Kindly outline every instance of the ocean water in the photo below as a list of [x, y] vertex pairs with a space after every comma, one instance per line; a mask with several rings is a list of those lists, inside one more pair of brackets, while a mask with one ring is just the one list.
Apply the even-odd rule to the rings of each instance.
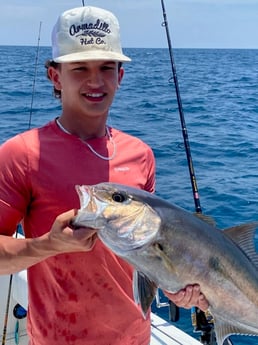
[[[258, 54], [258, 50], [188, 49], [174, 49], [174, 55], [184, 113], [201, 205], [203, 213], [210, 215], [221, 229], [258, 219]], [[195, 211], [175, 92], [174, 84], [170, 81], [172, 74], [168, 49], [135, 49], [131, 48], [124, 51], [133, 59], [131, 63], [125, 64], [125, 76], [110, 112], [109, 123], [114, 126], [141, 138], [153, 148], [157, 162], [157, 182], [156, 189], [158, 195], [192, 212]], [[0, 90], [0, 142], [28, 128], [41, 125], [60, 114], [60, 103], [52, 95], [52, 87], [45, 75], [44, 61], [52, 55], [49, 47], [42, 47], [26, 47], [0, 46], [0, 69], [1, 73]], [[195, 337], [199, 337], [199, 333], [192, 333], [190, 311], [181, 309], [179, 322], [175, 324]], [[258, 338], [233, 336], [234, 345], [258, 344]], [[167, 319], [168, 314], [166, 309], [158, 309], [158, 313]]]

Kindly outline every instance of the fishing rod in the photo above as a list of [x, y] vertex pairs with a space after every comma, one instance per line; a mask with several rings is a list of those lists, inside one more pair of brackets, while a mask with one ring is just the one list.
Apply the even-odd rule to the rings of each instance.
[[197, 183], [195, 175], [193, 163], [191, 155], [190, 145], [186, 125], [183, 109], [180, 93], [179, 85], [177, 75], [175, 63], [172, 50], [172, 46], [170, 36], [167, 19], [165, 7], [163, 0], [161, 0], [164, 21], [161, 26], [165, 26], [167, 39], [172, 70], [173, 77], [175, 88], [180, 118], [183, 137], [188, 164], [189, 171], [191, 182], [194, 201], [195, 205], [195, 209], [197, 213], [202, 213], [199, 195], [198, 192]]
[[[195, 206], [195, 210], [197, 214], [201, 214], [202, 212], [195, 173], [192, 159], [190, 146], [186, 124], [183, 109], [176, 69], [173, 53], [166, 13], [165, 5], [163, 0], [161, 0], [161, 3], [164, 21], [162, 25], [166, 30], [167, 41], [168, 45], [171, 65], [176, 94], [178, 107], [180, 118], [181, 126], [184, 142], [185, 149], [188, 165], [189, 172], [191, 183], [194, 202]], [[198, 308], [194, 307], [192, 310], [192, 323], [195, 328], [195, 332], [202, 331], [201, 341], [203, 344], [210, 345], [216, 345], [216, 342], [214, 334], [213, 319], [208, 320], [204, 312], [203, 312]], [[178, 307], [174, 306], [171, 302], [171, 308], [177, 317], [176, 322], [178, 318]]]
[[[28, 129], [32, 128], [31, 127], [32, 112], [34, 99], [35, 89], [36, 80], [38, 64], [39, 53], [40, 39], [42, 22], [41, 21], [39, 25], [38, 40], [36, 53], [35, 62], [34, 77], [32, 87], [32, 93], [30, 109], [29, 118]], [[7, 299], [6, 304], [6, 308], [4, 322], [2, 340], [2, 345], [6, 345], [6, 340], [8, 321], [10, 304], [11, 298], [11, 294], [13, 279], [13, 274], [10, 274], [10, 277], [8, 287]], [[19, 237], [18, 236], [19, 229], [19, 225], [18, 225], [15, 232], [15, 238]]]
[[12, 282], [13, 278], [13, 274], [11, 274], [9, 280], [9, 285], [8, 289], [7, 300], [5, 314], [3, 330], [2, 341], [2, 345], [5, 345], [6, 343], [7, 327], [8, 323], [9, 311], [10, 306], [11, 292]]

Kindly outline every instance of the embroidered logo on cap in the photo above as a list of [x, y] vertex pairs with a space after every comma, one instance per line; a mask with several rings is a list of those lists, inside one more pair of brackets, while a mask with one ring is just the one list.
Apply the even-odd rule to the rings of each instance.
[[107, 36], [106, 35], [111, 33], [110, 27], [109, 24], [99, 19], [97, 19], [95, 23], [85, 23], [80, 25], [76, 25], [74, 24], [70, 26], [69, 32], [71, 36], [80, 37], [81, 37], [80, 41], [81, 45], [95, 45], [93, 44], [99, 45], [106, 44], [106, 42], [102, 39]]

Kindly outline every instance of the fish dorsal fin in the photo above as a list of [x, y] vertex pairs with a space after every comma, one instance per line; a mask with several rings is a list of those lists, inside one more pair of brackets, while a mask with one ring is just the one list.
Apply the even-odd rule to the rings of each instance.
[[214, 329], [216, 334], [216, 337], [217, 345], [223, 345], [224, 341], [231, 335], [235, 335], [252, 336], [258, 336], [258, 333], [252, 332], [249, 330], [243, 327], [240, 328], [221, 320], [219, 321], [220, 320], [216, 321], [214, 325]]
[[252, 262], [256, 267], [258, 270], [258, 254], [256, 251], [255, 244], [255, 240], [257, 240], [256, 234], [256, 230], [258, 227], [258, 222], [252, 222], [254, 223], [250, 223], [237, 226], [230, 228], [224, 230], [224, 233], [233, 241], [239, 246]]
[[141, 272], [135, 270], [134, 272], [133, 279], [133, 289], [134, 299], [137, 304], [141, 307], [144, 318], [146, 318], [146, 315], [150, 307], [155, 296], [156, 296], [157, 286], [155, 283], [148, 278]]
[[208, 224], [214, 227], [216, 227], [216, 223], [214, 219], [210, 216], [202, 214], [204, 213], [195, 212], [194, 215], [195, 216], [203, 221]]

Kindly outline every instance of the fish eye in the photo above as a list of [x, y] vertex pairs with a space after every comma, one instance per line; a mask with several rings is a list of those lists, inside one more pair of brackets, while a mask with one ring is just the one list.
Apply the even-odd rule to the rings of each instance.
[[119, 192], [114, 192], [112, 195], [113, 202], [114, 201], [120, 203], [124, 202], [126, 199], [126, 197], [123, 193]]

